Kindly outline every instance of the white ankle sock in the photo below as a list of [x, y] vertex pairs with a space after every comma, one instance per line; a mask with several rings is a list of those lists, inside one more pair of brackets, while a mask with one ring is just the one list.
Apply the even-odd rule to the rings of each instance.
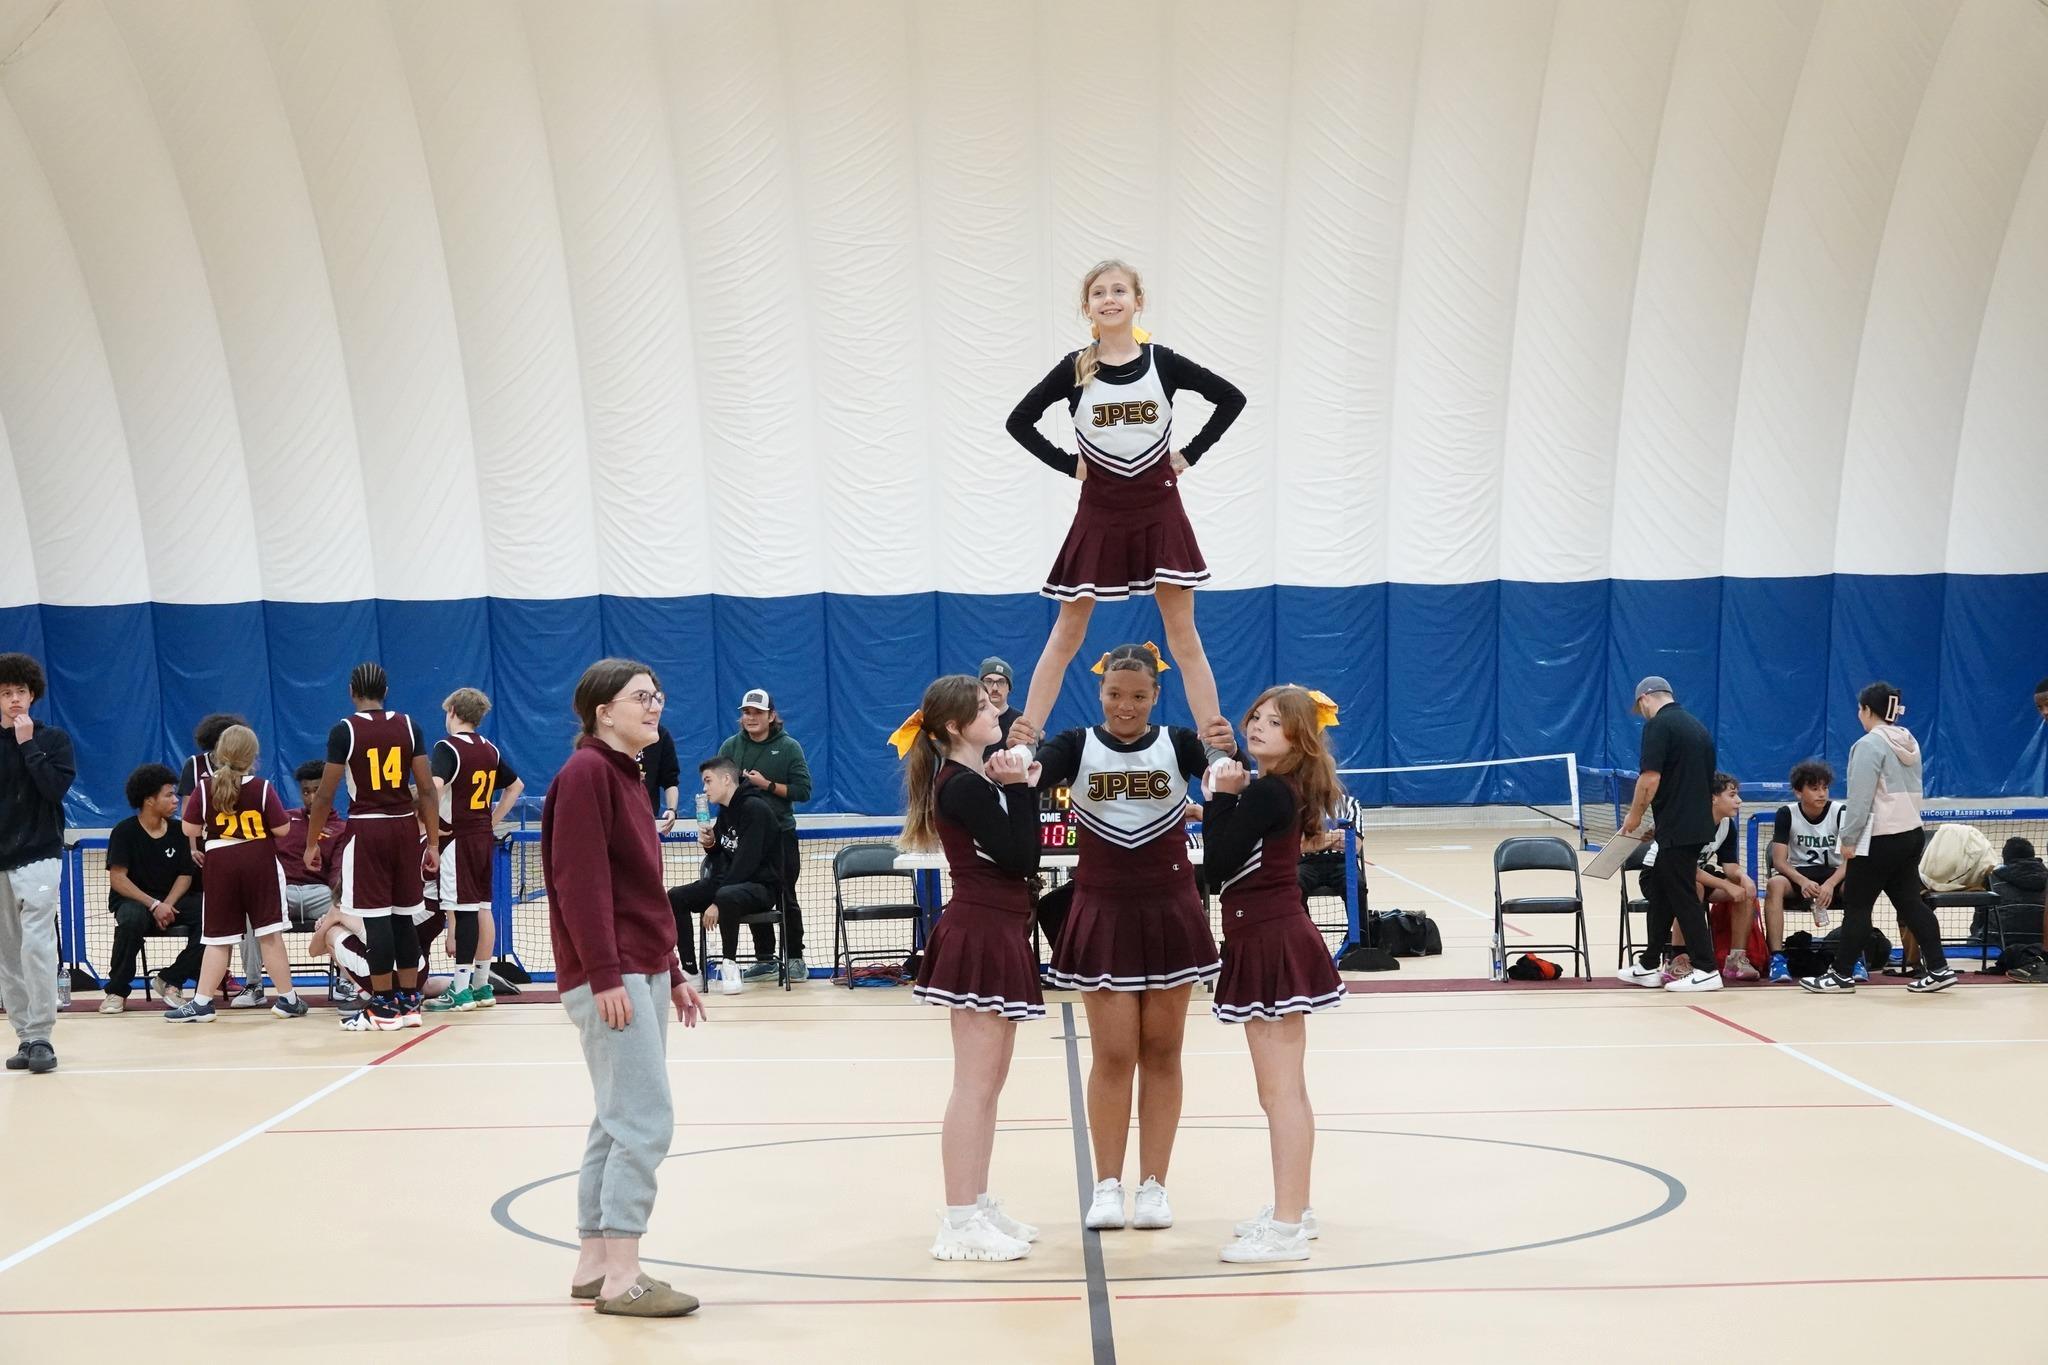
[[472, 968], [466, 965], [457, 964], [454, 969], [450, 988], [451, 992], [468, 989]]
[[956, 1230], [964, 1228], [974, 1217], [978, 1211], [978, 1205], [956, 1206], [948, 1205], [946, 1211], [946, 1218], [949, 1226]]
[[1282, 1237], [1292, 1237], [1299, 1234], [1302, 1226], [1299, 1222], [1293, 1223], [1283, 1223], [1276, 1220], [1270, 1224], [1274, 1231]]
[[195, 993], [191, 998], [191, 1002], [196, 1005], [203, 1008], [211, 1004], [213, 999], [211, 995], [200, 993]]

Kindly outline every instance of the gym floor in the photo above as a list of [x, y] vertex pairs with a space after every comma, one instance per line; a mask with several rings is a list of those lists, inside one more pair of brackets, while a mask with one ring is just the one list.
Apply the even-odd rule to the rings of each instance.
[[1077, 996], [1051, 995], [1048, 1019], [1021, 1027], [995, 1155], [996, 1193], [1045, 1234], [1026, 1262], [943, 1266], [926, 1256], [939, 1199], [938, 1132], [951, 1070], [944, 1015], [898, 989], [760, 988], [713, 1000], [707, 1027], [669, 1035], [679, 1123], [646, 1251], [655, 1272], [704, 1299], [694, 1319], [660, 1324], [601, 1318], [567, 1298], [574, 1177], [590, 1096], [571, 1028], [553, 1004], [513, 1004], [397, 1035], [344, 1035], [324, 1009], [301, 1021], [227, 1015], [211, 1027], [167, 1028], [152, 1012], [100, 1018], [88, 996], [59, 1025], [60, 1071], [0, 1082], [0, 1131], [14, 1167], [0, 1202], [0, 1362], [92, 1348], [166, 1363], [288, 1348], [293, 1359], [345, 1360], [388, 1346], [506, 1360], [902, 1360], [920, 1353], [1088, 1363], [1324, 1356], [1394, 1361], [1563, 1360], [1915, 1359], [1965, 1343], [1975, 1361], [2048, 1359], [2028, 1312], [2048, 1277], [2048, 1235], [2031, 1212], [2048, 1188], [2048, 1100], [2035, 1084], [2048, 1043], [2048, 994], [1990, 979], [1924, 998], [1887, 983], [1835, 1000], [1759, 985], [1693, 997], [1605, 985], [1616, 954], [1614, 884], [1589, 882], [1596, 985], [1485, 982], [1494, 831], [1408, 829], [1373, 835], [1373, 905], [1428, 910], [1443, 928], [1446, 955], [1352, 982], [1358, 995], [1310, 1024], [1309, 1080], [1319, 1119], [1315, 1198], [1324, 1233], [1306, 1264], [1232, 1268], [1215, 1259], [1231, 1224], [1270, 1198], [1265, 1140], [1244, 1043], [1195, 997], [1186, 1050], [1186, 1113], [1169, 1181], [1178, 1223], [1164, 1232], [1080, 1233], [1086, 1023]]

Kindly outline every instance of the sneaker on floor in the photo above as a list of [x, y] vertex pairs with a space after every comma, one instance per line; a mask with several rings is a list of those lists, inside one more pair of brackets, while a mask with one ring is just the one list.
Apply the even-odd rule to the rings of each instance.
[[1855, 989], [1854, 978], [1842, 976], [1832, 968], [1818, 976], [1798, 978], [1798, 984], [1806, 992], [1819, 994], [1842, 993], [1853, 993]]
[[1666, 978], [1660, 967], [1644, 967], [1638, 962], [1631, 962], [1615, 974], [1618, 980], [1628, 984], [1644, 987], [1660, 987], [1665, 984]]
[[[1233, 1236], [1241, 1239], [1249, 1235], [1258, 1224], [1272, 1221], [1275, 1206], [1268, 1204], [1253, 1218], [1236, 1223], [1233, 1228]], [[1301, 1222], [1302, 1233], [1310, 1241], [1319, 1239], [1319, 1222], [1312, 1207], [1306, 1207], [1303, 1211]]]
[[480, 1009], [493, 1008], [497, 1001], [495, 989], [487, 981], [480, 983], [473, 982], [470, 991], [475, 1006]]
[[1926, 973], [1916, 978], [1908, 984], [1907, 990], [1919, 993], [1927, 993], [1943, 990], [1956, 984], [1958, 979], [1953, 969], [1943, 969]]
[[395, 998], [394, 1004], [399, 1016], [399, 1026], [406, 1028], [422, 1028], [423, 996], [416, 990], [399, 992]]
[[1732, 981], [1755, 981], [1760, 979], [1760, 974], [1754, 965], [1749, 960], [1745, 951], [1737, 950], [1731, 952], [1722, 969], [1724, 979]]
[[211, 1001], [202, 1004], [196, 1000], [189, 1000], [167, 1011], [163, 1017], [166, 1022], [180, 1023], [193, 1022], [213, 1022], [217, 1017], [217, 1010]]
[[1859, 984], [1867, 984], [1869, 979], [1867, 964], [1859, 959], [1853, 969], [1852, 977], [1853, 981]]
[[53, 1047], [48, 1041], [39, 1039], [26, 1044], [24, 1050], [25, 1059], [24, 1066], [31, 1074], [45, 1074], [56, 1069], [58, 1065], [58, 1059]]
[[778, 965], [774, 960], [757, 961], [745, 968], [742, 974], [742, 981], [754, 981], [777, 976], [779, 969]]
[[229, 1003], [229, 1008], [238, 1010], [263, 1007], [267, 1002], [264, 990], [260, 986], [237, 993]]
[[1018, 1220], [1005, 1212], [999, 1199], [984, 1195], [977, 1200], [978, 1211], [991, 1226], [1004, 1235], [1024, 1243], [1034, 1243], [1039, 1240], [1039, 1229], [1035, 1226]]
[[284, 1018], [301, 1018], [307, 1015], [310, 1008], [302, 998], [279, 994], [271, 1001], [271, 1010], [274, 1015]]
[[809, 972], [807, 965], [801, 955], [787, 959], [785, 966], [788, 977], [793, 981], [800, 981], [808, 979]]
[[685, 980], [693, 989], [701, 994], [705, 992], [705, 978], [703, 973], [695, 971], [686, 970], [683, 974]]
[[1124, 1192], [1119, 1178], [1109, 1178], [1096, 1183], [1092, 1201], [1084, 1220], [1084, 1227], [1097, 1230], [1123, 1229], [1126, 1225]]
[[988, 1218], [984, 1210], [978, 1209], [965, 1225], [955, 1228], [944, 1214], [940, 1214], [940, 1226], [930, 1253], [936, 1259], [946, 1261], [1011, 1261], [1024, 1258], [1031, 1251], [1028, 1243], [999, 1231]]
[[1671, 992], [1680, 993], [1714, 991], [1722, 989], [1725, 983], [1721, 972], [1712, 970], [1695, 970], [1671, 981], [1664, 989]]
[[1166, 1191], [1155, 1177], [1147, 1177], [1135, 1193], [1131, 1226], [1136, 1229], [1155, 1230], [1170, 1228], [1173, 1224], [1173, 1215]]
[[425, 1012], [465, 1012], [472, 1011], [478, 1007], [475, 997], [468, 988], [452, 989], [425, 1003], [424, 1008]]
[[123, 1013], [126, 1007], [126, 1000], [124, 996], [113, 994], [106, 994], [98, 1006], [97, 1012], [104, 1015], [117, 1015]]
[[1771, 957], [1768, 970], [1768, 983], [1773, 984], [1789, 984], [1792, 980], [1788, 963], [1783, 953], [1774, 953]]
[[1228, 1263], [1260, 1263], [1305, 1260], [1309, 1258], [1309, 1239], [1304, 1228], [1297, 1227], [1290, 1235], [1270, 1221], [1260, 1221], [1235, 1241], [1221, 1250], [1219, 1259]]
[[402, 1016], [391, 999], [373, 994], [366, 997], [361, 1010], [342, 1019], [339, 1027], [346, 1031], [359, 1032], [394, 1031], [404, 1027]]
[[186, 995], [182, 987], [173, 983], [161, 975], [153, 975], [150, 980], [151, 989], [156, 998], [169, 1007], [175, 1007], [184, 1003]]

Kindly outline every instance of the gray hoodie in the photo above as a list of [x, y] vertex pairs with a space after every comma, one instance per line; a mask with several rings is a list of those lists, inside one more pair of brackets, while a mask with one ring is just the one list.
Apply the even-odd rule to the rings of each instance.
[[1916, 739], [1902, 726], [1887, 724], [1875, 726], [1852, 746], [1849, 762], [1847, 795], [1841, 819], [1840, 834], [1843, 845], [1855, 848], [1858, 855], [1868, 854], [1870, 837], [1906, 832], [1921, 827], [1922, 758]]

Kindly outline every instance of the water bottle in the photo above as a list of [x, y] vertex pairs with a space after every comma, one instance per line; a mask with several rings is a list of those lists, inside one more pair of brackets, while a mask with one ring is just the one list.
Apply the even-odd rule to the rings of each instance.
[[56, 999], [57, 1007], [61, 1012], [71, 1004], [71, 992], [70, 969], [66, 964], [59, 963], [56, 975]]
[[708, 797], [704, 792], [700, 791], [695, 796], [695, 820], [700, 829], [711, 824], [710, 809]]
[[1497, 982], [1505, 980], [1504, 937], [1502, 930], [1497, 926], [1492, 937], [1491, 956], [1491, 979]]

